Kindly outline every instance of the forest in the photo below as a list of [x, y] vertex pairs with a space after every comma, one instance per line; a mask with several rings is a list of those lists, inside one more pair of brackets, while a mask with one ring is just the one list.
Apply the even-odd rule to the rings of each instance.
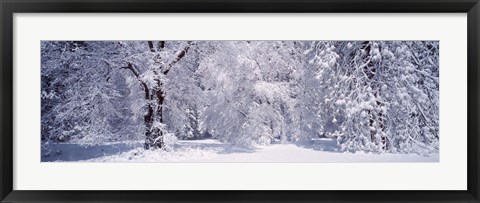
[[[427, 157], [439, 154], [439, 41], [146, 41], [41, 41], [41, 137], [42, 161], [61, 161], [62, 154], [88, 153], [88, 150], [102, 150], [100, 154], [90, 158], [97, 158], [112, 155], [133, 157], [143, 153], [155, 152], [155, 157], [181, 152], [188, 156], [188, 150], [208, 150], [200, 146], [225, 146], [223, 152], [233, 153], [254, 152], [263, 147], [294, 146], [341, 154], [360, 154]], [[329, 144], [315, 147], [315, 143]], [[120, 159], [106, 159], [113, 162]], [[278, 148], [285, 151], [291, 148]]]

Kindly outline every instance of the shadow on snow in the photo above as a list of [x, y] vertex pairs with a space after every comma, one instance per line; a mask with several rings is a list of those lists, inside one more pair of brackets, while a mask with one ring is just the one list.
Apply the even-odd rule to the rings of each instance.
[[[86, 145], [71, 143], [55, 143], [49, 144], [44, 148], [42, 148], [41, 155], [41, 162], [53, 162], [58, 161], [62, 162], [75, 161], [82, 161], [97, 158], [120, 154], [126, 152], [143, 147], [143, 142], [136, 142], [134, 143], [110, 143], [103, 145]], [[214, 151], [219, 154], [246, 153], [252, 153], [256, 152], [256, 148], [240, 147], [225, 143], [220, 143], [202, 142], [202, 140], [191, 140], [186, 141], [181, 141], [177, 144], [175, 144], [175, 150], [180, 150], [189, 148], [193, 148], [203, 150]]]
[[252, 153], [256, 152], [256, 149], [252, 147], [244, 147], [236, 146], [232, 144], [224, 143], [202, 143], [201, 140], [194, 140], [192, 141], [181, 141], [181, 144], [176, 145], [176, 148], [194, 148], [202, 150], [210, 150], [215, 151], [219, 154], [244, 153]]
[[297, 144], [297, 146], [309, 149], [317, 150], [318, 151], [322, 151], [335, 152], [339, 153], [340, 152], [340, 148], [337, 143], [335, 139], [321, 138], [315, 138], [307, 142], [299, 144]]
[[48, 144], [48, 149], [42, 149], [41, 162], [64, 161], [76, 161], [85, 160], [118, 154], [124, 152], [129, 151], [135, 148], [143, 146], [143, 143], [112, 143], [104, 145], [86, 145], [67, 143], [56, 143], [52, 144]]

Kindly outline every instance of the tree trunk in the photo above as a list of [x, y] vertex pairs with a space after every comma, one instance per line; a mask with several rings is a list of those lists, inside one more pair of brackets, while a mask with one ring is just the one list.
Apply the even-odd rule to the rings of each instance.
[[[161, 108], [163, 104], [163, 95], [161, 99], [155, 99], [154, 95], [155, 96], [161, 95], [163, 94], [158, 94], [153, 90], [151, 90], [145, 82], [140, 79], [140, 74], [138, 69], [132, 64], [128, 62], [128, 66], [123, 68], [128, 69], [133, 73], [140, 83], [144, 91], [144, 96], [147, 103], [146, 110], [147, 110], [144, 116], [145, 132], [145, 141], [144, 148], [149, 149], [153, 147], [156, 148], [162, 148], [163, 146], [162, 132], [154, 126], [157, 115], [161, 115]], [[153, 104], [157, 101], [161, 101], [157, 103], [157, 110], [158, 111], [154, 111], [154, 106]], [[161, 119], [160, 122], [161, 124]]]
[[[153, 129], [154, 118], [153, 113], [153, 108], [149, 103], [147, 106], [147, 111], [144, 117], [145, 128], [145, 139], [144, 148], [146, 149], [150, 149], [150, 148], [155, 146], [155, 140], [157, 132], [154, 132]], [[160, 148], [162, 147], [160, 146], [159, 146]]]
[[[145, 116], [145, 123], [146, 127], [145, 136], [145, 142], [144, 149], [157, 148], [164, 148], [163, 136], [163, 132], [160, 128], [160, 126], [154, 126], [155, 123], [159, 124], [163, 124], [163, 110], [164, 98], [163, 93], [161, 89], [161, 85], [157, 90], [153, 90], [149, 100], [147, 108], [147, 112]], [[151, 104], [155, 104], [154, 106]]]
[[[149, 90], [147, 86], [145, 91], [149, 93], [146, 98], [148, 104], [147, 108], [147, 112], [145, 116], [145, 123], [146, 127], [145, 136], [145, 142], [144, 149], [157, 148], [164, 148], [163, 133], [164, 133], [161, 126], [159, 126], [163, 124], [163, 116], [164, 94], [162, 81], [156, 80], [157, 86]], [[161, 58], [159, 54], [154, 57], [154, 66], [159, 66], [154, 68], [154, 74], [160, 74], [167, 75], [171, 67], [176, 64], [179, 60], [183, 58], [187, 52], [189, 48], [190, 42], [188, 42], [187, 45], [177, 52], [175, 58], [168, 64], [164, 68], [161, 64]], [[158, 44], [158, 50], [155, 50], [153, 41], [147, 41], [149, 47], [151, 52], [160, 52], [165, 46], [165, 41], [160, 41]]]
[[145, 130], [145, 142], [144, 147], [145, 149], [156, 148], [163, 148], [164, 145], [163, 140], [163, 133], [159, 126], [155, 125], [162, 123], [162, 113], [163, 99], [163, 95], [161, 91], [154, 90], [150, 90], [146, 84], [144, 84], [145, 96], [147, 103], [147, 111], [144, 117], [144, 121], [146, 129]]
[[[156, 148], [164, 148], [163, 136], [163, 132], [159, 125], [163, 123], [162, 118], [163, 116], [162, 111], [164, 98], [162, 89], [163, 89], [161, 82], [157, 80], [157, 87], [149, 89], [149, 94], [147, 100], [147, 112], [144, 119], [146, 128], [145, 133], [145, 142], [144, 147], [145, 149]], [[156, 52], [153, 41], [147, 41], [148, 46], [151, 52], [154, 53]], [[160, 60], [160, 58], [157, 59], [155, 55], [154, 60]], [[156, 61], [154, 65], [158, 65]], [[161, 74], [160, 72], [156, 74]], [[163, 46], [160, 47], [163, 48]]]

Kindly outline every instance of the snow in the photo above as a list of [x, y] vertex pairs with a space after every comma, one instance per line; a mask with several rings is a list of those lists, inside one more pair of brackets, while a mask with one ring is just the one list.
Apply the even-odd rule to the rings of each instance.
[[360, 152], [354, 153], [340, 152], [335, 140], [329, 139], [315, 139], [310, 142], [303, 145], [287, 144], [275, 144], [250, 148], [236, 147], [230, 144], [222, 143], [216, 140], [208, 139], [206, 140], [186, 140], [180, 141], [173, 151], [157, 150], [144, 150], [141, 142], [121, 143], [111, 143], [106, 145], [96, 146], [84, 146], [73, 144], [49, 144], [55, 151], [63, 151], [59, 154], [55, 154], [46, 157], [42, 157], [42, 161], [68, 161], [91, 162], [202, 162], [223, 163], [227, 162], [248, 163], [277, 163], [281, 162], [286, 163], [346, 163], [369, 162], [438, 162], [439, 158], [438, 154], [433, 154], [429, 156], [423, 156], [415, 154], [396, 154], [386, 153], [380, 154]]
[[338, 100], [334, 103], [337, 105], [345, 105], [346, 103], [347, 102], [343, 99], [339, 99], [341, 100]]

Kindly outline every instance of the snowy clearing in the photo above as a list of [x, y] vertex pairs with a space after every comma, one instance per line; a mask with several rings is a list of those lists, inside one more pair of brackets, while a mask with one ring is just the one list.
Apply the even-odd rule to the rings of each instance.
[[48, 156], [42, 155], [42, 162], [61, 161], [100, 162], [212, 162], [233, 162], [254, 163], [277, 162], [300, 163], [311, 162], [315, 163], [362, 162], [439, 162], [439, 155], [435, 154], [428, 156], [423, 156], [415, 154], [392, 154], [388, 153], [382, 154], [365, 153], [361, 152], [353, 153], [338, 152], [338, 147], [335, 141], [328, 139], [317, 139], [308, 144], [301, 146], [293, 144], [274, 144], [266, 146], [257, 146], [254, 148], [240, 148], [214, 140], [208, 140], [178, 141], [174, 151], [154, 150], [144, 150], [141, 142], [131, 143], [111, 143], [99, 146], [85, 146], [74, 144], [51, 144], [50, 148], [61, 153], [52, 153]]

